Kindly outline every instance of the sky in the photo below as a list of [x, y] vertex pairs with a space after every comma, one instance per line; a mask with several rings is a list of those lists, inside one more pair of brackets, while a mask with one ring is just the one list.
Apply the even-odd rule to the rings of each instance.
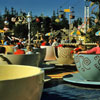
[[[52, 16], [53, 12], [54, 9], [57, 13], [57, 8], [59, 11], [61, 6], [62, 6], [61, 10], [68, 9], [70, 7], [74, 7], [75, 15], [76, 18], [80, 17], [84, 17], [84, 0], [0, 0], [0, 13], [3, 14], [4, 12], [4, 8], [7, 7], [10, 11], [11, 6], [12, 7], [19, 12], [20, 10], [21, 8], [21, 10], [26, 12], [26, 13], [30, 11], [32, 11], [32, 15], [34, 16], [36, 15], [38, 16], [42, 14], [40, 13], [43, 13], [45, 17], [46, 16]], [[70, 16], [69, 15], [69, 13], [66, 13], [66, 17]]]

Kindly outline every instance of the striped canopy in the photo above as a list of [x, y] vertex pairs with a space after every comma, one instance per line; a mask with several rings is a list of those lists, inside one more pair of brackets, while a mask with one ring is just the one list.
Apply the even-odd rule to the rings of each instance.
[[72, 37], [72, 35], [76, 36], [77, 35], [81, 35], [81, 32], [78, 30], [74, 31], [73, 30], [70, 34]]
[[46, 33], [45, 36], [52, 36], [54, 34], [52, 33]]
[[100, 36], [100, 31], [98, 31], [94, 34], [97, 36]]

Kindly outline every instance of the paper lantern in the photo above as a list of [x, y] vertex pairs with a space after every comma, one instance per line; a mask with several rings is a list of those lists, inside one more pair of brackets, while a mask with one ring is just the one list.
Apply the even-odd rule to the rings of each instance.
[[36, 22], [40, 22], [40, 19], [38, 18], [36, 18]]
[[12, 17], [11, 20], [12, 22], [16, 22], [16, 18], [14, 17]]
[[4, 21], [5, 26], [6, 25], [9, 25], [9, 22], [8, 21]]
[[59, 23], [61, 21], [58, 19], [56, 19], [55, 22]]

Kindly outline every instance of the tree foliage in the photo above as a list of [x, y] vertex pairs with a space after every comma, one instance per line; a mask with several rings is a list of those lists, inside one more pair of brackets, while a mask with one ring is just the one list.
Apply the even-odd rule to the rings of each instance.
[[[88, 32], [87, 30], [87, 34], [88, 42], [95, 42], [100, 39], [98, 35], [97, 37], [95, 34], [99, 29], [100, 31], [100, 0], [87, 0], [91, 2], [92, 2], [92, 6], [95, 5], [96, 7], [92, 8], [92, 12], [91, 13], [96, 17], [90, 16], [89, 20], [90, 24], [90, 30], [92, 30]], [[94, 13], [94, 9], [97, 7], [98, 7], [98, 11], [97, 9]], [[94, 21], [97, 20], [96, 22]]]
[[[33, 17], [32, 15], [31, 30], [32, 35], [36, 36], [34, 35], [38, 32], [39, 32], [44, 34], [49, 32], [53, 29], [54, 30], [59, 30], [63, 28], [64, 28], [68, 29], [69, 27], [68, 20], [65, 15], [65, 13], [62, 13], [62, 15], [60, 19], [59, 17], [59, 13], [57, 13], [57, 16], [54, 10], [53, 12], [53, 15], [51, 17], [47, 16], [43, 16], [43, 14], [39, 16], [35, 16]], [[23, 37], [27, 38], [28, 34], [27, 19], [26, 21], [27, 17], [27, 14], [25, 12], [21, 11], [20, 12], [19, 14], [12, 6], [10, 10], [5, 7], [5, 11], [3, 15], [1, 16], [0, 17], [0, 29], [3, 29], [4, 27], [4, 22], [6, 19], [9, 23], [9, 26], [10, 30], [14, 30], [14, 33], [16, 37]], [[16, 21], [14, 22], [10, 19], [14, 18], [12, 17], [16, 18]], [[54, 21], [57, 19], [60, 21], [58, 22]], [[40, 21], [36, 21], [36, 18], [40, 19], [38, 20]], [[25, 19], [25, 23], [23, 25], [23, 23]]]
[[73, 21], [73, 26], [77, 28], [79, 27], [77, 26], [82, 24], [82, 18], [77, 18], [77, 19]]

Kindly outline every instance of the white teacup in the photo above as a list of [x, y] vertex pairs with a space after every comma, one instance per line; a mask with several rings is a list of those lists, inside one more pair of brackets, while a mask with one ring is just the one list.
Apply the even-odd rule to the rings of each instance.
[[54, 52], [54, 47], [52, 46], [41, 46], [41, 48], [46, 48], [46, 55], [44, 61], [49, 61], [56, 60], [56, 56]]
[[39, 68], [35, 67], [28, 66], [18, 65], [0, 65], [0, 100], [40, 100], [43, 88], [44, 71]]

